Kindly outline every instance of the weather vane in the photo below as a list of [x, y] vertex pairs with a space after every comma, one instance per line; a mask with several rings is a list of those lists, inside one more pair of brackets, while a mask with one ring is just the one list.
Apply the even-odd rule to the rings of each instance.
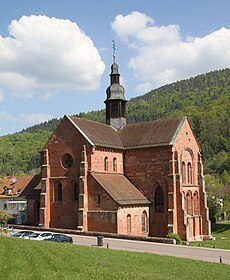
[[111, 41], [113, 42], [113, 56], [114, 62], [115, 64], [116, 52], [115, 40]]

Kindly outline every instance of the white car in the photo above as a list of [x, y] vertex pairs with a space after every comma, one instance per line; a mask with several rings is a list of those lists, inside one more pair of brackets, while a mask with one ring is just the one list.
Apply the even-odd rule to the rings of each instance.
[[30, 235], [25, 237], [24, 239], [39, 240], [45, 240], [49, 238], [52, 238], [50, 237], [54, 234], [51, 232], [35, 232], [31, 234]]

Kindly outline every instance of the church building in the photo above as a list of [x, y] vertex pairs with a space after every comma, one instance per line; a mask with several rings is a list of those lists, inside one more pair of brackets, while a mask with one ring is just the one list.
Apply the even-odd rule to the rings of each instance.
[[104, 232], [137, 236], [144, 236], [165, 237], [170, 233], [178, 233], [182, 240], [201, 240], [211, 235], [203, 171], [203, 167], [200, 149], [187, 117], [151, 121], [142, 123], [126, 124], [126, 107], [125, 90], [120, 84], [120, 76], [114, 50], [114, 60], [111, 67], [110, 84], [106, 91], [106, 124], [65, 115], [42, 150], [40, 209], [40, 225], [44, 227], [74, 229], [86, 232]]

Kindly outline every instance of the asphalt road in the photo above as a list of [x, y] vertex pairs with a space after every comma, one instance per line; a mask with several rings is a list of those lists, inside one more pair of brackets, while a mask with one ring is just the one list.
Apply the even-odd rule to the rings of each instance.
[[100, 245], [100, 240], [97, 239], [97, 237], [93, 237], [77, 235], [71, 235], [73, 238], [73, 243], [79, 245], [93, 246], [102, 247], [110, 249], [120, 250], [124, 250], [149, 253], [161, 255], [173, 256], [182, 258], [186, 258], [199, 260], [211, 262], [230, 264], [230, 250], [226, 250], [213, 248], [195, 247], [191, 247], [183, 245], [177, 245], [165, 244], [149, 242], [128, 240], [108, 238], [103, 238], [103, 246], [98, 246], [98, 240]]

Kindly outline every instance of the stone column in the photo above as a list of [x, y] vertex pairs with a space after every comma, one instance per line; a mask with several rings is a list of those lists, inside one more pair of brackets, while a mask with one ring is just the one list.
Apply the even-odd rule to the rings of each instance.
[[46, 149], [42, 151], [42, 155], [41, 178], [41, 184], [40, 203], [40, 220], [39, 225], [43, 227], [50, 227], [50, 173], [49, 156], [48, 149]]
[[79, 184], [79, 199], [78, 218], [78, 229], [83, 231], [87, 231], [88, 229], [88, 221], [87, 217], [88, 207], [88, 194], [87, 177], [88, 167], [87, 160], [86, 147], [84, 144], [83, 149], [81, 155], [80, 171]]

